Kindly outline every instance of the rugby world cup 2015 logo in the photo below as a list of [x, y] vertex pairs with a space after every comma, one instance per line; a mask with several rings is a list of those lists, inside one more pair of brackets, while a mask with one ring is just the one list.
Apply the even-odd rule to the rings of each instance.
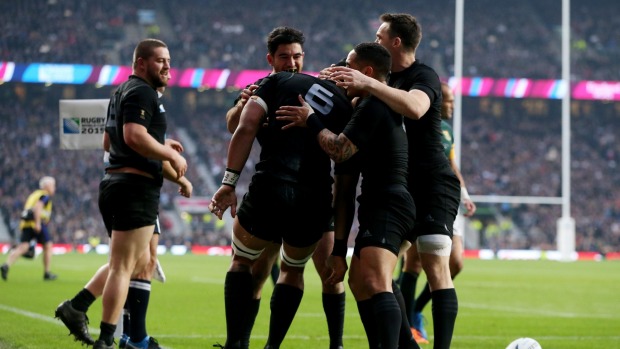
[[76, 117], [74, 118], [63, 118], [63, 133], [68, 134], [80, 134], [80, 119]]

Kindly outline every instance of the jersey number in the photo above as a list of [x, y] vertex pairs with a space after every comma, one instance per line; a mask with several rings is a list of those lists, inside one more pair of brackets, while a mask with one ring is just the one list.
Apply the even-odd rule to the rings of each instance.
[[319, 112], [324, 115], [328, 115], [334, 106], [333, 102], [331, 98], [334, 94], [325, 88], [318, 84], [313, 84], [306, 94], [305, 99], [308, 104], [315, 110]]

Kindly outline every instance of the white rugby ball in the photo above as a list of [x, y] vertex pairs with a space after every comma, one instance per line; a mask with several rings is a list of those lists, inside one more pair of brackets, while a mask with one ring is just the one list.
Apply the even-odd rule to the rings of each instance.
[[507, 349], [542, 349], [541, 345], [535, 340], [531, 338], [525, 337], [521, 338], [519, 338], [510, 343], [506, 348]]

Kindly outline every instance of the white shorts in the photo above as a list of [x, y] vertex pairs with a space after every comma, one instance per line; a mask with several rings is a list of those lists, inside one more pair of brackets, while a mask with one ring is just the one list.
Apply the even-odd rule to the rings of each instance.
[[453, 229], [453, 235], [460, 236], [462, 240], [464, 236], [465, 223], [465, 219], [463, 215], [459, 213], [456, 217], [454, 222]]

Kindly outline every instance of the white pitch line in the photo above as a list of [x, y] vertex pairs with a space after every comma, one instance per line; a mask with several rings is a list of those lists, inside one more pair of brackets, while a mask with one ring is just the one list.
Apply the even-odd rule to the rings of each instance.
[[0, 309], [5, 311], [14, 313], [23, 316], [55, 324], [65, 326], [61, 321], [49, 316], [39, 314], [28, 311], [21, 309], [8, 306], [0, 304]]
[[[50, 316], [40, 314], [6, 305], [0, 304], [0, 310], [13, 313], [22, 316], [42, 321], [64, 327], [64, 325], [61, 321]], [[620, 336], [616, 335], [604, 336], [590, 336], [581, 335], [577, 336], [537, 336], [537, 340], [551, 340], [568, 339], [576, 341], [587, 341], [605, 339], [611, 339], [620, 341]], [[153, 337], [179, 339], [186, 338], [212, 340], [221, 340], [225, 339], [225, 334], [219, 335], [191, 334], [177, 335], [179, 334], [157, 334]], [[481, 304], [463, 303], [459, 305], [465, 308], [485, 309], [507, 311], [518, 313], [535, 313], [533, 310], [505, 307], [492, 307]], [[595, 316], [583, 314], [567, 313], [543, 311], [538, 311], [537, 313], [550, 316], [575, 317], [616, 318], [618, 317], [610, 314], [599, 314]], [[501, 339], [505, 339], [507, 336], [495, 336], [459, 335], [455, 335], [454, 338], [469, 340]], [[329, 340], [329, 336], [307, 336], [295, 334], [288, 334], [287, 338], [298, 340]], [[365, 339], [364, 335], [345, 335], [342, 338], [358, 340]], [[252, 338], [259, 339], [267, 339], [268, 335], [257, 335], [252, 335]], [[89, 327], [90, 333], [99, 334], [99, 329]], [[306, 314], [314, 318], [314, 314]], [[174, 349], [170, 347], [161, 347], [167, 349]], [[429, 336], [431, 340], [433, 336]]]
[[459, 307], [463, 308], [482, 309], [523, 314], [533, 314], [552, 317], [573, 318], [582, 318], [605, 319], [618, 319], [620, 316], [613, 314], [600, 314], [584, 313], [564, 312], [552, 310], [548, 310], [537, 308], [510, 307], [506, 306], [493, 306], [482, 304], [459, 302]]
[[[0, 305], [0, 310], [13, 313], [22, 316], [54, 324], [61, 327], [65, 328], [64, 324], [60, 320], [53, 317], [40, 314], [17, 308], [1, 304]], [[99, 334], [101, 330], [89, 327], [89, 332], [92, 334]], [[173, 349], [172, 347], [166, 346], [162, 346], [163, 349]], [[182, 338], [185, 336], [178, 336], [177, 337]], [[158, 335], [153, 337], [159, 337]]]

